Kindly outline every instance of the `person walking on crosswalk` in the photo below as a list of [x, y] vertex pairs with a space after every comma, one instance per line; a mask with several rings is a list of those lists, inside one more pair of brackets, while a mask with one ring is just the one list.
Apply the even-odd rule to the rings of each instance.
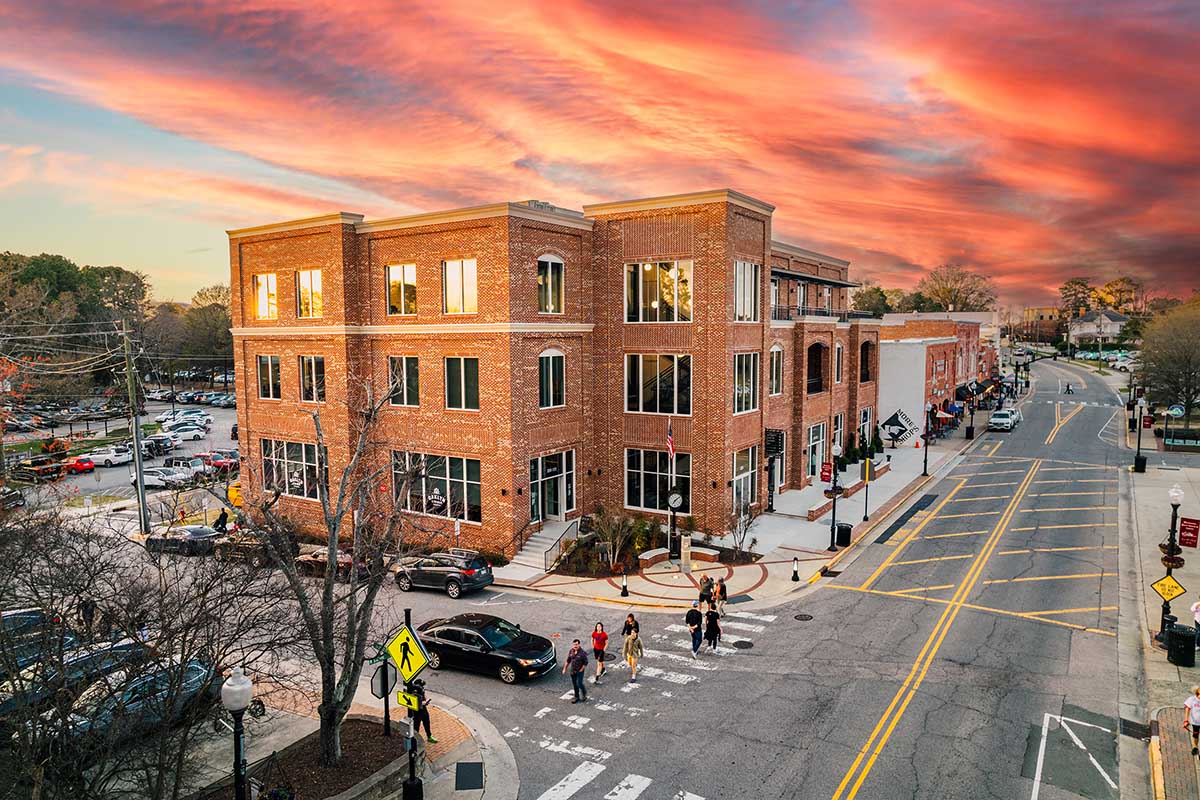
[[637, 628], [633, 628], [625, 638], [622, 650], [622, 655], [624, 659], [629, 666], [631, 671], [631, 676], [628, 682], [637, 683], [637, 668], [639, 660], [644, 654], [644, 648], [638, 632]]
[[609, 636], [604, 629], [603, 623], [597, 622], [594, 627], [592, 635], [592, 643], [594, 654], [596, 661], [596, 673], [593, 683], [599, 686], [601, 677], [605, 674], [607, 657], [605, 651]]
[[705, 638], [708, 644], [709, 649], [714, 655], [717, 654], [717, 644], [721, 634], [720, 619], [720, 615], [717, 610], [715, 603], [710, 603], [708, 609], [705, 613]]
[[587, 696], [585, 680], [587, 664], [587, 657], [579, 639], [574, 639], [571, 647], [564, 661], [563, 671], [564, 675], [570, 670], [571, 677], [574, 694], [573, 704], [587, 701]]
[[689, 630], [691, 635], [691, 651], [693, 659], [697, 658], [703, 638], [702, 625], [703, 621], [703, 617], [699, 609], [699, 601], [694, 601], [691, 608], [688, 611], [685, 617], [685, 623]]
[[1184, 702], [1185, 708], [1184, 728], [1190, 731], [1193, 746], [1191, 752], [1193, 756], [1200, 755], [1200, 686], [1191, 686], [1190, 695]]
[[722, 618], [725, 614], [725, 607], [728, 600], [728, 590], [723, 577], [717, 578], [717, 584], [714, 590], [715, 594], [714, 598], [717, 605], [717, 610]]
[[629, 613], [623, 625], [622, 632], [622, 637], [627, 637], [630, 635], [631, 631], [636, 632], [640, 630], [640, 626], [633, 613]]

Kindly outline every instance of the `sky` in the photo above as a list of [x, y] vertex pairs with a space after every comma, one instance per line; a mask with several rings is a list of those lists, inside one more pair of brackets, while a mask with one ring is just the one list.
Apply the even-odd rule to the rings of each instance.
[[1194, 0], [1023, 2], [1019, 0], [886, 0], [650, 3], [625, 0], [474, 0], [416, 3], [381, 0], [41, 0], [0, 2], [0, 251], [61, 253], [81, 264], [116, 264], [148, 273], [158, 298], [185, 300], [199, 287], [229, 281], [227, 229], [344, 210], [379, 217], [533, 197], [563, 206], [729, 187], [774, 204], [774, 238], [851, 260], [851, 279], [907, 288], [940, 263], [960, 263], [994, 278], [1003, 304], [1051, 304], [1064, 279], [1134, 276], [1156, 294], [1187, 296], [1200, 285], [1200, 7]]

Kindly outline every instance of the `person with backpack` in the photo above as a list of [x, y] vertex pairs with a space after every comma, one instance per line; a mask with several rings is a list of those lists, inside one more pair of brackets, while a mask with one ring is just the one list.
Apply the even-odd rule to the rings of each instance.
[[587, 663], [587, 657], [579, 639], [573, 639], [572, 646], [564, 660], [563, 674], [567, 673], [569, 668], [571, 677], [574, 694], [573, 704], [587, 701], [585, 678]]
[[699, 609], [699, 601], [694, 601], [691, 608], [688, 611], [685, 617], [685, 623], [691, 634], [691, 650], [692, 658], [696, 659], [701, 645], [703, 636], [701, 627], [703, 622], [703, 617]]
[[702, 609], [707, 607], [712, 600], [713, 588], [712, 578], [706, 575], [702, 577], [699, 588], [699, 596], [698, 601]]
[[720, 614], [717, 612], [715, 603], [710, 603], [709, 607], [704, 616], [706, 624], [705, 631], [705, 638], [712, 653], [717, 655], [717, 643], [721, 634], [720, 621]]
[[594, 654], [596, 661], [596, 674], [593, 681], [595, 685], [599, 685], [601, 677], [605, 674], [606, 670], [605, 662], [607, 660], [605, 651], [609, 636], [604, 629], [603, 623], [597, 622], [594, 627], [592, 635], [592, 643]]
[[725, 607], [728, 600], [728, 592], [724, 577], [719, 577], [715, 589], [715, 599], [718, 611], [721, 617], [725, 616]]
[[634, 628], [625, 639], [622, 649], [622, 656], [631, 669], [631, 676], [628, 682], [637, 683], [637, 668], [639, 660], [644, 654], [644, 648], [637, 629], [638, 628]]

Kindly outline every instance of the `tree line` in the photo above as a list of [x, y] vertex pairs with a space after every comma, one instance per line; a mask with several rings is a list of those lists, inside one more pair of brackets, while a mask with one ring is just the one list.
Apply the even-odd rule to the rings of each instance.
[[874, 316], [892, 313], [951, 311], [986, 311], [994, 309], [997, 295], [993, 279], [957, 264], [944, 264], [927, 273], [912, 291], [895, 288], [888, 289], [872, 284], [865, 285], [853, 293], [851, 300], [853, 310], [869, 312]]

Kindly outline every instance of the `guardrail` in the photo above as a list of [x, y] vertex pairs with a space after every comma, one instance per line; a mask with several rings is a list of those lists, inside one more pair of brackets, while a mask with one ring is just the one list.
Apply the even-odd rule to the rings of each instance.
[[577, 538], [579, 529], [579, 520], [577, 519], [571, 522], [551, 547], [544, 553], [544, 571], [548, 573], [554, 567], [561, 556], [563, 545], [565, 541], [573, 541]]

